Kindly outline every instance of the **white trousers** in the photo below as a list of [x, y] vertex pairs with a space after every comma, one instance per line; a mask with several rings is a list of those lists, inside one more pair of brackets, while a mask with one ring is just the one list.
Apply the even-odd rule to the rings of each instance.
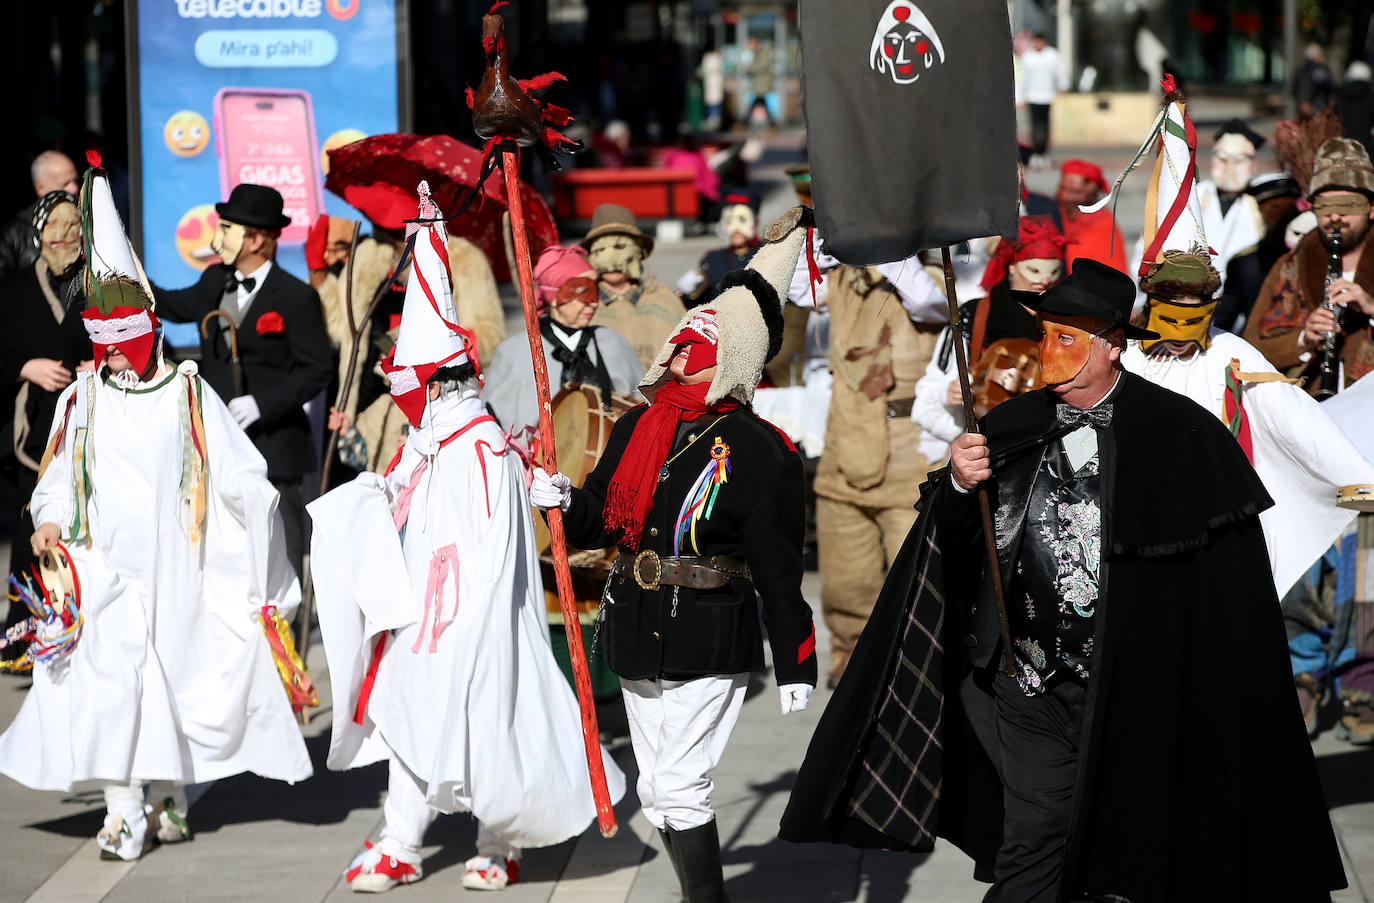
[[620, 680], [639, 774], [637, 789], [643, 813], [654, 827], [686, 830], [709, 823], [715, 816], [711, 803], [713, 783], [708, 775], [720, 761], [742, 709], [749, 674], [703, 677], [685, 681], [661, 680]]
[[[412, 865], [419, 864], [422, 858], [420, 850], [425, 832], [439, 813], [426, 802], [426, 785], [408, 770], [400, 761], [393, 757], [389, 765], [388, 794], [383, 806], [385, 823], [377, 847], [381, 852]], [[478, 821], [477, 826], [477, 855], [482, 856], [501, 856], [509, 860], [519, 860], [520, 850]]]

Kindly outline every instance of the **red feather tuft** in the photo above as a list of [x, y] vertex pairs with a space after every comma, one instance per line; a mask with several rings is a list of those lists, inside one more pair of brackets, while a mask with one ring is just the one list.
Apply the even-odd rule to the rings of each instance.
[[495, 2], [492, 7], [488, 10], [487, 15], [492, 15], [502, 8], [510, 5], [508, 0], [499, 0]]
[[488, 36], [483, 36], [482, 41], [485, 53], [489, 54], [492, 53], [493, 49], [496, 45], [496, 41], [494, 37]]
[[555, 104], [541, 104], [541, 113], [543, 121], [560, 127], [565, 126], [572, 122], [573, 120], [570, 110]]
[[518, 84], [522, 90], [528, 93], [540, 91], [546, 89], [554, 84], [567, 81], [567, 77], [558, 72], [549, 72], [524, 80], [519, 80]]
[[102, 164], [102, 158], [100, 152], [97, 150], [91, 149], [86, 152], [86, 158], [89, 165], [94, 168], [101, 168]]
[[472, 88], [467, 88], [465, 93], [467, 105], [468, 105], [470, 109], [475, 109], [475, 96]]
[[543, 131], [543, 140], [552, 150], [558, 150], [563, 147], [574, 148], [579, 147], [578, 142], [574, 141], [555, 129], [546, 127]]

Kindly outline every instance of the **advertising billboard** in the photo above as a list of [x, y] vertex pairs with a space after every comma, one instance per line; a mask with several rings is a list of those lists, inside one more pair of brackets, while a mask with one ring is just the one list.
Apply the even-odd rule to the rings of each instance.
[[360, 219], [355, 210], [323, 190], [327, 150], [366, 136], [408, 129], [405, 0], [129, 0], [131, 110], [134, 121], [131, 172], [131, 232], [152, 281], [168, 288], [190, 285], [215, 258], [208, 243], [218, 221], [213, 206], [242, 181], [270, 185], [282, 193], [291, 223], [282, 233], [277, 262], [304, 279], [303, 240], [320, 212]]

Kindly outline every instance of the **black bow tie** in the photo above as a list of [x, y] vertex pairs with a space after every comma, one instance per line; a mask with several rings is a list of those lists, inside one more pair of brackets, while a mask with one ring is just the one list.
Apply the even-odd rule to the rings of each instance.
[[1081, 409], [1065, 404], [1056, 404], [1056, 418], [1058, 422], [1074, 429], [1087, 426], [1102, 430], [1110, 425], [1113, 413], [1113, 406], [1110, 402], [1090, 409]]
[[256, 279], [253, 277], [247, 277], [240, 280], [232, 269], [226, 273], [225, 286], [226, 291], [234, 290], [241, 286], [247, 293], [252, 293], [256, 285]]

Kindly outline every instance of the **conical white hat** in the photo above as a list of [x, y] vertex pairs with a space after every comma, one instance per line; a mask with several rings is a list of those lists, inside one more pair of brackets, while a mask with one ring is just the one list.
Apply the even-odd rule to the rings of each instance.
[[[1147, 194], [1144, 239], [1147, 249], [1159, 233], [1167, 230], [1157, 254], [1148, 263], [1160, 263], [1166, 250], [1189, 251], [1197, 247], [1208, 248], [1197, 190], [1196, 155], [1196, 134], [1183, 103], [1173, 101], [1168, 104], [1164, 123], [1160, 132], [1162, 143], [1151, 186]], [[1168, 221], [1178, 198], [1184, 191], [1188, 195], [1171, 225]]]
[[407, 231], [413, 238], [413, 259], [405, 296], [393, 362], [397, 366], [412, 366], [443, 363], [447, 367], [468, 363], [466, 338], [454, 327], [459, 326], [453, 297], [447, 250], [447, 235], [437, 210], [430, 201], [427, 183], [421, 182], [419, 188], [420, 201], [418, 221], [409, 224]]
[[92, 170], [85, 189], [86, 195], [83, 200], [89, 223], [91, 246], [86, 265], [89, 277], [97, 281], [105, 281], [123, 277], [140, 282], [151, 299], [152, 293], [140, 262], [135, 254], [115, 205], [106, 172], [98, 167]]

